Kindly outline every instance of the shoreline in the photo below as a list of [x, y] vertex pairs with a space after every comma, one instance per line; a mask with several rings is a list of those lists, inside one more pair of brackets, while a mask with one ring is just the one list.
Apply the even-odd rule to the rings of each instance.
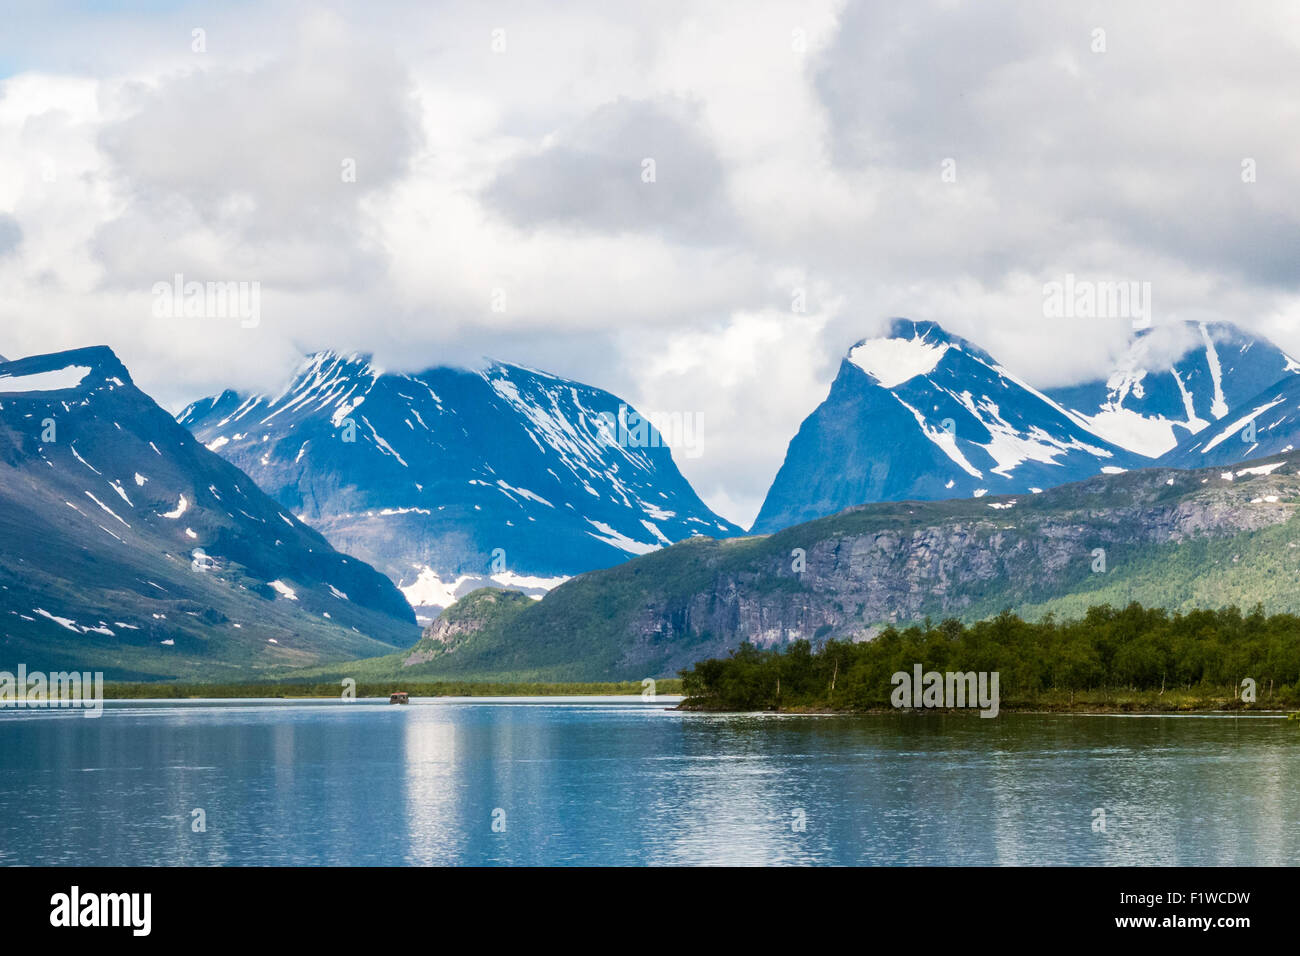
[[[645, 690], [640, 682], [624, 681], [617, 682], [429, 681], [403, 682], [357, 681], [353, 687], [355, 699], [387, 699], [395, 692], [406, 692], [413, 698], [461, 697], [466, 698], [640, 696]], [[197, 682], [105, 682], [103, 700], [257, 700], [261, 699], [314, 700], [340, 699], [345, 696], [341, 682], [292, 682], [203, 683]], [[681, 682], [678, 678], [655, 681], [656, 696], [681, 697]]]
[[[1002, 707], [997, 715], [1038, 716], [1194, 717], [1249, 717], [1300, 720], [1300, 712], [1281, 707], [1224, 709], [1220, 708], [1164, 710], [1107, 708], [1075, 709], [1051, 709], [1027, 707]], [[843, 709], [796, 708], [776, 710], [751, 710], [686, 706], [685, 702], [671, 709], [687, 713], [727, 716], [848, 717], [881, 716], [938, 716], [980, 718], [980, 711], [974, 708], [906, 708], [896, 709], [889, 707], [857, 710]]]
[[[1265, 695], [1265, 700], [1246, 702], [1226, 695], [1186, 690], [1161, 693], [1154, 691], [1047, 693], [1030, 699], [1001, 701], [998, 712], [1021, 714], [1177, 716], [1181, 715], [1300, 716], [1300, 707], [1286, 695]], [[385, 699], [402, 690], [414, 698], [640, 697], [645, 689], [639, 681], [588, 682], [464, 681], [405, 682], [357, 681], [353, 695], [356, 699]], [[164, 683], [140, 682], [114, 682], [104, 684], [104, 700], [331, 700], [346, 696], [339, 682]], [[777, 707], [753, 708], [685, 697], [679, 679], [656, 680], [655, 696], [683, 699], [671, 709], [692, 713], [805, 715], [810, 716], [880, 716], [889, 714], [979, 716], [979, 708], [895, 708], [886, 704], [861, 708], [828, 706], [821, 701]]]
[[[1183, 692], [1162, 695], [1157, 692], [1127, 692], [1123, 694], [1096, 692], [1088, 694], [1060, 695], [1045, 695], [1029, 700], [1002, 701], [997, 713], [1091, 716], [1176, 716], [1183, 715], [1276, 716], [1300, 720], [1300, 709], [1293, 700], [1272, 698], [1261, 701], [1245, 702], [1231, 697]], [[821, 702], [762, 709], [729, 707], [716, 702], [687, 699], [676, 709], [699, 713], [733, 713], [833, 716], [878, 715], [892, 714], [966, 716], [979, 718], [980, 708], [896, 708], [887, 704], [863, 708], [825, 706]]]

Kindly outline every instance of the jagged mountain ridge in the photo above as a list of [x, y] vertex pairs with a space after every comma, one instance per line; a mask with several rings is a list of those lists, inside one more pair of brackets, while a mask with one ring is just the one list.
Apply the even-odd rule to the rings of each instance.
[[280, 395], [239, 395], [232, 391], [190, 405], [177, 419], [208, 446], [251, 474], [264, 490], [328, 537], [339, 548], [376, 565], [398, 583], [416, 608], [435, 611], [482, 582], [506, 585], [539, 594], [573, 574], [611, 565], [692, 535], [728, 536], [741, 530], [710, 512], [679, 472], [657, 430], [638, 430], [636, 412], [611, 393], [520, 366], [495, 362], [478, 371], [443, 366], [412, 375], [384, 373], [363, 356], [323, 352], [309, 357]]

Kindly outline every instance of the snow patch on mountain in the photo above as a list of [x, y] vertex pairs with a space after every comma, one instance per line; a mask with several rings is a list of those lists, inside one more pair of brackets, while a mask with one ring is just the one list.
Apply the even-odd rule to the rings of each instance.
[[409, 584], [399, 587], [410, 605], [416, 609], [417, 615], [423, 621], [432, 620], [443, 609], [453, 604], [460, 598], [482, 587], [497, 587], [520, 591], [537, 600], [569, 579], [568, 575], [550, 577], [518, 574], [508, 571], [485, 575], [464, 574], [444, 577], [428, 566], [413, 568], [416, 573], [415, 579]]
[[[1178, 441], [1173, 422], [1161, 416], [1148, 418], [1135, 411], [1119, 407], [1108, 407], [1092, 416], [1080, 415], [1081, 420], [1097, 435], [1110, 443], [1136, 452], [1150, 458], [1155, 458], [1175, 447]], [[1206, 423], [1198, 421], [1198, 425], [1203, 428]]]
[[1238, 477], [1249, 475], [1263, 476], [1271, 474], [1287, 463], [1284, 460], [1263, 465], [1244, 468], [1237, 471], [1236, 473]]
[[631, 555], [642, 555], [658, 550], [661, 545], [654, 543], [648, 543], [636, 540], [621, 533], [605, 523], [588, 518], [587, 522], [597, 529], [601, 533], [587, 532], [591, 536], [620, 549]]
[[1201, 449], [1202, 454], [1208, 453], [1224, 441], [1242, 430], [1246, 425], [1255, 420], [1258, 416], [1282, 403], [1284, 398], [1279, 397], [1273, 401], [1259, 407], [1234, 422], [1206, 443]]
[[175, 508], [168, 512], [161, 514], [161, 517], [174, 520], [178, 519], [185, 514], [189, 507], [189, 501], [185, 495], [181, 494]]
[[848, 359], [877, 381], [882, 387], [893, 388], [917, 376], [926, 374], [934, 370], [951, 346], [950, 342], [930, 342], [928, 329], [909, 339], [886, 337], [867, 340], [850, 349]]
[[293, 601], [298, 601], [297, 591], [280, 580], [270, 581], [269, 586], [286, 599]]
[[1222, 368], [1216, 348], [1205, 323], [1200, 323], [1199, 327], [1206, 351], [1206, 355], [1213, 384], [1213, 398], [1211, 408], [1211, 412], [1216, 419], [1221, 419], [1227, 415], [1229, 410], [1224, 396]]
[[422, 608], [442, 609], [451, 605], [462, 595], [462, 586], [474, 576], [463, 575], [447, 581], [429, 566], [418, 568], [417, 578], [410, 584], [399, 587], [409, 604], [418, 611]]
[[60, 369], [56, 369], [25, 375], [0, 374], [0, 393], [17, 393], [47, 391], [55, 391], [78, 388], [92, 369], [87, 366], [72, 365]]
[[[955, 463], [974, 478], [983, 478], [983, 473], [972, 465], [958, 447], [955, 434], [941, 427], [933, 427], [927, 423], [923, 414], [895, 394], [894, 398], [914, 416], [923, 434], [938, 447]], [[945, 487], [951, 488], [955, 482], [950, 480]]]

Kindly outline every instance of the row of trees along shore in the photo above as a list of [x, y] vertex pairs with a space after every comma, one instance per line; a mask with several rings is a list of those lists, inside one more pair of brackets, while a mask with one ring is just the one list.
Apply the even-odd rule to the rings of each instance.
[[[680, 673], [688, 708], [716, 710], [829, 710], [864, 711], [890, 708], [891, 676], [920, 664], [927, 672], [998, 672], [1002, 707], [1051, 710], [1108, 706], [1145, 710], [1204, 709], [1214, 707], [1282, 708], [1300, 702], [1300, 617], [1290, 614], [1266, 615], [1259, 606], [1245, 615], [1236, 607], [1177, 614], [1132, 604], [1125, 608], [1093, 607], [1080, 619], [1059, 621], [1050, 615], [1028, 622], [1009, 612], [968, 626], [957, 620], [886, 628], [872, 641], [829, 640], [816, 648], [807, 640], [794, 641], [781, 651], [758, 649], [747, 643], [726, 658], [703, 661]], [[1254, 691], [1242, 693], [1245, 680], [1253, 681]]]

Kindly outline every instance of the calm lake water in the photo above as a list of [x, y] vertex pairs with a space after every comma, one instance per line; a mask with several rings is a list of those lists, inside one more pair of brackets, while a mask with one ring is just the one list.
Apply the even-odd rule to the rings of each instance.
[[[419, 700], [403, 708], [380, 702], [108, 702], [102, 719], [85, 719], [78, 711], [0, 712], [0, 864], [534, 864], [1300, 864], [1300, 723], [1265, 717], [1080, 717], [1003, 715], [995, 720], [938, 716], [806, 717], [696, 715], [673, 712], [663, 697], [651, 705], [638, 699]], [[204, 810], [207, 832], [192, 832], [194, 809]], [[1105, 810], [1105, 833], [1093, 830], [1097, 808]]]

